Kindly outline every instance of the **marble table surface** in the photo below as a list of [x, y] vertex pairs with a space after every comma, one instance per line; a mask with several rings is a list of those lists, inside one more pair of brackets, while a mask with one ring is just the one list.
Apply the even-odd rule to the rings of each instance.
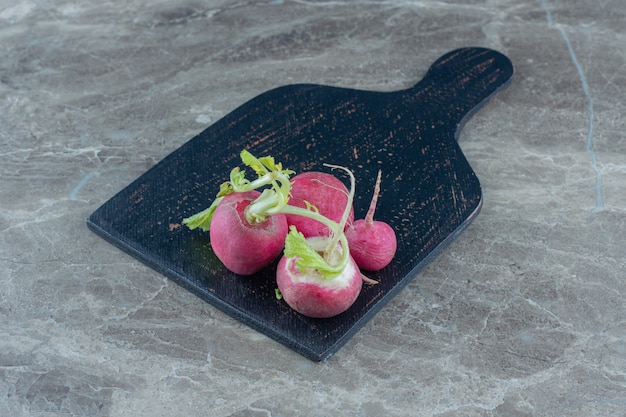
[[[620, 0], [265, 1], [70, 1], [0, 0], [0, 415], [5, 416], [507, 416], [626, 416], [626, 24], [626, 3]], [[499, 50], [513, 61], [516, 71], [512, 84], [472, 118], [461, 132], [459, 143], [483, 185], [484, 205], [479, 216], [462, 234], [330, 359], [316, 364], [228, 316], [88, 231], [84, 221], [95, 209], [175, 149], [244, 102], [269, 88], [292, 83], [313, 83], [389, 92], [414, 85], [437, 57], [462, 46], [481, 46]]]

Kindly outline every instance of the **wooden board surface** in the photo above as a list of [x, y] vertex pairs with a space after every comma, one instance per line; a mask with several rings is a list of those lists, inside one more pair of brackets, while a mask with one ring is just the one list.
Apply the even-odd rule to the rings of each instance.
[[[324, 360], [331, 356], [458, 235], [477, 215], [483, 202], [480, 183], [456, 141], [463, 125], [490, 97], [507, 86], [513, 75], [513, 66], [508, 58], [496, 51], [480, 48], [463, 48], [444, 55], [433, 64], [423, 79], [412, 88], [393, 92], [375, 92], [307, 84], [289, 85], [270, 90], [245, 103], [176, 150], [96, 210], [86, 221], [89, 228], [107, 240], [228, 314], [299, 353], [315, 361]], [[398, 252], [392, 263], [381, 272], [367, 274], [380, 285], [365, 285], [356, 303], [345, 313], [330, 319], [311, 319], [294, 312], [282, 301], [276, 299], [273, 266], [251, 277], [240, 277], [226, 270], [212, 252], [207, 233], [181, 226], [182, 219], [207, 207], [232, 168], [240, 165], [239, 152], [245, 148], [257, 156], [272, 155], [286, 167], [296, 171], [325, 170], [323, 162], [352, 168], [357, 179], [357, 197], [354, 203], [356, 218], [365, 216], [378, 169], [383, 171], [382, 190], [376, 217], [391, 224], [398, 234]]]

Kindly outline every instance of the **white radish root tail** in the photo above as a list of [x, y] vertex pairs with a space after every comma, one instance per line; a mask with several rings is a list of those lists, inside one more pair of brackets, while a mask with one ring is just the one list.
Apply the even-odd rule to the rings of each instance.
[[368, 284], [374, 285], [379, 284], [379, 282], [370, 278], [366, 276], [362, 273], [359, 275], [361, 275], [362, 281]]

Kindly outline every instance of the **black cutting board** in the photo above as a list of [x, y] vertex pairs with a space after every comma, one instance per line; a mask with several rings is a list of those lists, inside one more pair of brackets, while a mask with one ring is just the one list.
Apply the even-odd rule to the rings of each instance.
[[[391, 92], [376, 92], [307, 84], [287, 85], [263, 93], [239, 107], [176, 150], [96, 210], [87, 220], [89, 228], [110, 242], [228, 314], [312, 360], [325, 360], [334, 353], [450, 243], [477, 215], [483, 202], [480, 183], [456, 141], [462, 126], [489, 98], [509, 84], [513, 74], [512, 62], [500, 52], [482, 48], [462, 48], [444, 55], [433, 64], [423, 79], [412, 88]], [[259, 156], [272, 155], [287, 168], [300, 172], [315, 170], [327, 171], [323, 163], [342, 165], [352, 169], [357, 179], [357, 197], [354, 203], [356, 218], [363, 217], [369, 204], [377, 171], [383, 169], [382, 191], [375, 218], [391, 223], [398, 235], [398, 252], [391, 264], [382, 271], [367, 274], [379, 285], [365, 285], [356, 303], [345, 313], [330, 319], [307, 318], [291, 310], [284, 301], [276, 299], [273, 266], [251, 277], [240, 277], [225, 269], [212, 252], [207, 233], [181, 226], [182, 219], [207, 207], [234, 166], [241, 166], [239, 155], [244, 148]]]

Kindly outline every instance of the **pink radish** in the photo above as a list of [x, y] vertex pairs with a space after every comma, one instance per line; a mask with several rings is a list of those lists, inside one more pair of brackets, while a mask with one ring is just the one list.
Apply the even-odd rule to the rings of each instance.
[[[312, 171], [299, 174], [292, 178], [291, 193], [288, 205], [303, 208], [311, 208], [327, 218], [335, 222], [340, 221], [348, 202], [348, 190], [342, 181], [331, 174], [322, 172]], [[328, 226], [318, 221], [298, 215], [287, 214], [288, 225], [294, 225], [305, 237], [318, 236], [328, 236], [330, 232]], [[353, 223], [353, 212], [352, 207], [346, 224]]]
[[[241, 152], [242, 161], [248, 166], [253, 168], [259, 177], [253, 181], [246, 180], [244, 172], [235, 167], [231, 172], [229, 181], [222, 184], [216, 198], [208, 208], [182, 221], [191, 229], [199, 228], [209, 232], [211, 245], [215, 254], [229, 270], [241, 275], [250, 275], [259, 271], [271, 263], [282, 251], [288, 228], [286, 216], [279, 211], [287, 204], [290, 186], [289, 177], [292, 171], [282, 169], [281, 165], [275, 163], [272, 157], [256, 158], [245, 150]], [[256, 190], [267, 185], [271, 186], [260, 192]]]
[[374, 221], [374, 214], [376, 207], [380, 190], [381, 172], [379, 171], [371, 203], [365, 219], [357, 220], [346, 232], [346, 237], [349, 243], [351, 253], [358, 266], [363, 270], [376, 271], [381, 269], [389, 264], [395, 255], [397, 248], [397, 239], [393, 228], [383, 221]]
[[[278, 287], [283, 298], [291, 308], [304, 315], [316, 318], [327, 318], [335, 316], [347, 310], [355, 301], [361, 290], [363, 281], [357, 265], [351, 257], [341, 273], [330, 280], [317, 271], [306, 270], [300, 271], [297, 265], [298, 257], [283, 257], [278, 264], [276, 278]], [[322, 237], [311, 237], [306, 240], [309, 246], [315, 250], [323, 250], [328, 240]], [[336, 255], [338, 259], [341, 255], [341, 248]]]
[[230, 271], [242, 275], [251, 275], [266, 267], [282, 252], [288, 228], [285, 216], [281, 214], [274, 215], [257, 224], [251, 224], [246, 218], [246, 210], [254, 200], [262, 194], [258, 191], [253, 190], [244, 192], [236, 192], [225, 196], [216, 208], [212, 218], [209, 232], [211, 245], [215, 254]]
[[330, 236], [315, 236], [307, 238], [292, 224], [285, 240], [284, 256], [279, 262], [276, 275], [278, 290], [277, 295], [283, 298], [290, 307], [304, 315], [317, 318], [326, 318], [335, 316], [347, 310], [357, 299], [364, 282], [375, 283], [362, 275], [358, 267], [350, 255], [350, 250], [344, 231], [347, 220], [350, 216], [354, 194], [354, 175], [347, 169], [342, 167], [327, 165], [331, 167], [344, 169], [350, 176], [351, 184], [344, 210], [338, 223], [327, 218], [318, 212], [288, 205], [284, 209], [285, 213], [302, 215], [325, 225], [330, 232]]

